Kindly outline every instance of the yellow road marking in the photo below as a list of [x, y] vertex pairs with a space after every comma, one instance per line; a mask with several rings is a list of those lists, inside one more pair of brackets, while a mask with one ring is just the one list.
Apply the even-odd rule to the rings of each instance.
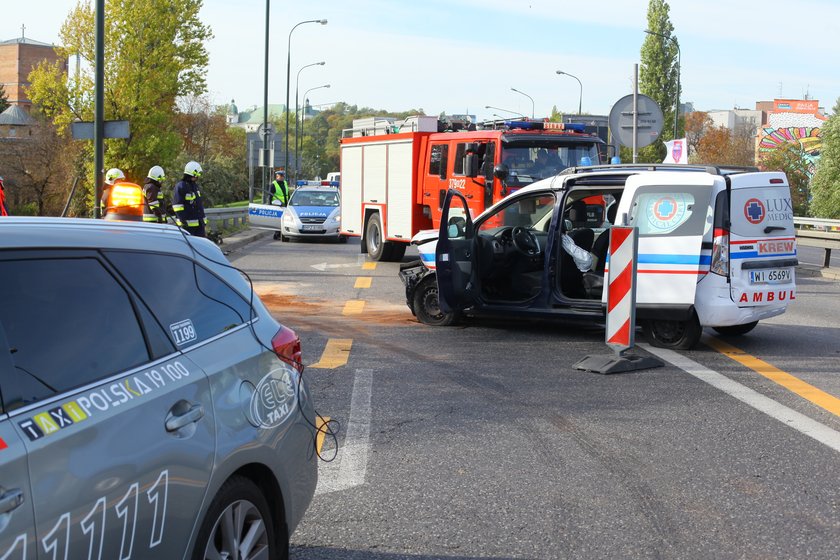
[[330, 417], [326, 417], [316, 416], [316, 431], [317, 429], [316, 444], [317, 452], [320, 456], [322, 450], [328, 424], [330, 420]]
[[362, 269], [365, 270], [375, 270], [376, 268], [377, 263], [375, 262], [366, 262], [362, 264]]
[[345, 305], [342, 312], [343, 315], [349, 315], [360, 314], [364, 311], [365, 301], [363, 300], [348, 300]]
[[355, 283], [354, 288], [370, 288], [372, 281], [372, 277], [357, 277]]
[[320, 360], [316, 363], [309, 366], [309, 368], [328, 369], [336, 368], [344, 365], [347, 363], [352, 345], [352, 339], [329, 339], [321, 356]]
[[803, 398], [835, 415], [840, 417], [840, 399], [821, 390], [805, 382], [800, 379], [738, 349], [714, 337], [708, 337], [707, 342], [714, 349], [733, 360], [745, 366]]

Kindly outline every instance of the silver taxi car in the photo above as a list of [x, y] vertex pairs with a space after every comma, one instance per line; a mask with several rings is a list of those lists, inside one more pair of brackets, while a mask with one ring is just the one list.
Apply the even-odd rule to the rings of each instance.
[[312, 500], [317, 480], [313, 403], [302, 377], [300, 341], [296, 334], [273, 319], [242, 276], [211, 241], [186, 236], [173, 226], [68, 219], [4, 218], [0, 221], [0, 559], [69, 558], [287, 558], [289, 538]]

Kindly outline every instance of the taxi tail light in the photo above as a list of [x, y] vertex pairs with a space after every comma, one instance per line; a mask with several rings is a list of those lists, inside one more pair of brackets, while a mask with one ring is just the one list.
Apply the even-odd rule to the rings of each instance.
[[272, 339], [272, 347], [276, 355], [282, 360], [295, 368], [298, 372], [302, 373], [303, 367], [300, 337], [292, 330], [282, 325]]
[[730, 270], [729, 261], [729, 230], [721, 228], [715, 228], [712, 250], [712, 256], [710, 268], [710, 272], [723, 276], [728, 276]]

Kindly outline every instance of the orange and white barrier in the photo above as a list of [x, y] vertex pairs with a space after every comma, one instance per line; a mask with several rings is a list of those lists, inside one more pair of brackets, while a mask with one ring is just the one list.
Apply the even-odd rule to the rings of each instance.
[[634, 346], [636, 278], [637, 266], [636, 260], [638, 241], [638, 229], [634, 227], [612, 226], [610, 230], [606, 328], [606, 344], [612, 347], [618, 354]]

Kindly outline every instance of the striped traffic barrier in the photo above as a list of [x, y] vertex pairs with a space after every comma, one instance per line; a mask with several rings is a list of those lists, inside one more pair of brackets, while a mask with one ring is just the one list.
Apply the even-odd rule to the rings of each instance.
[[634, 345], [636, 277], [637, 272], [636, 259], [638, 252], [637, 227], [615, 226], [610, 229], [606, 329], [606, 344], [620, 354]]
[[605, 374], [626, 372], [663, 366], [662, 362], [655, 358], [630, 354], [626, 352], [634, 346], [635, 330], [635, 304], [638, 245], [638, 228], [626, 226], [612, 226], [610, 230], [606, 290], [606, 325], [605, 342], [615, 352], [610, 355], [587, 356], [574, 365], [575, 369]]

